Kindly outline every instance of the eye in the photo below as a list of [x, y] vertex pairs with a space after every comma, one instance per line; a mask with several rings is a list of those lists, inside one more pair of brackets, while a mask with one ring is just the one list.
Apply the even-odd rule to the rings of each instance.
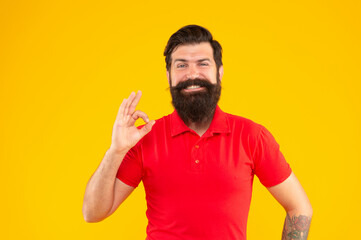
[[177, 68], [182, 68], [186, 67], [186, 64], [179, 64], [178, 63]]
[[200, 62], [200, 66], [206, 66], [210, 65], [206, 62], [202, 62], [201, 64]]

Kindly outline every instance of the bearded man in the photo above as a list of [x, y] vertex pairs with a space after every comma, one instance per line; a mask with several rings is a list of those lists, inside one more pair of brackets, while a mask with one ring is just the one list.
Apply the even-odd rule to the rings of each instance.
[[[112, 142], [101, 163], [87, 184], [84, 198], [83, 211], [84, 219], [88, 222], [98, 222], [111, 215], [138, 185], [142, 180], [146, 192], [148, 225], [147, 240], [194, 240], [198, 239], [215, 240], [245, 240], [248, 214], [251, 199], [253, 178], [255, 174], [262, 183], [285, 209], [287, 214], [281, 239], [307, 239], [308, 231], [312, 214], [312, 208], [303, 189], [279, 150], [279, 146], [266, 128], [250, 120], [223, 112], [217, 104], [221, 93], [221, 82], [223, 74], [222, 53], [221, 45], [215, 40], [207, 29], [193, 24], [180, 29], [170, 37], [164, 52], [173, 105], [175, 109], [173, 113], [155, 121], [150, 121], [144, 112], [135, 110], [141, 96], [141, 92], [132, 92], [128, 98], [123, 100], [113, 127]], [[139, 128], [135, 127], [134, 122], [140, 117], [147, 123]]]

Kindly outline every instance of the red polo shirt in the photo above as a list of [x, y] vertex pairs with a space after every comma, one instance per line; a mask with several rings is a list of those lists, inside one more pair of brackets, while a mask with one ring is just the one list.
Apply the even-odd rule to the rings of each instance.
[[194, 131], [187, 127], [176, 112], [157, 120], [151, 131], [129, 151], [120, 166], [117, 175], [121, 181], [136, 188], [142, 180], [146, 192], [148, 225], [147, 230], [147, 240], [197, 240], [201, 239], [212, 240], [246, 240], [246, 226], [251, 198], [253, 178], [255, 173], [265, 187], [277, 185], [291, 175], [291, 170], [280, 151], [279, 146], [271, 135], [264, 127], [245, 118], [225, 113], [217, 106], [213, 120], [209, 128], [201, 138]]

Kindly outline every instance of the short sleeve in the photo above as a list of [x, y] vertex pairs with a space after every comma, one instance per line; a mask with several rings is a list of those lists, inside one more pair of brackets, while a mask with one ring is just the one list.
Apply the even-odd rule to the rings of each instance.
[[278, 143], [276, 142], [274, 138], [271, 134], [265, 127], [261, 126], [261, 129], [257, 141], [253, 159], [254, 159], [254, 172], [257, 176], [262, 184], [266, 187], [271, 187], [276, 185], [282, 182], [288, 178], [292, 172], [292, 171], [289, 165], [286, 161], [282, 153], [280, 152]]
[[118, 170], [116, 177], [123, 182], [128, 185], [133, 187], [137, 187], [142, 179], [142, 160], [141, 147], [139, 143], [139, 141], [137, 145], [136, 145], [128, 151], [121, 164]]

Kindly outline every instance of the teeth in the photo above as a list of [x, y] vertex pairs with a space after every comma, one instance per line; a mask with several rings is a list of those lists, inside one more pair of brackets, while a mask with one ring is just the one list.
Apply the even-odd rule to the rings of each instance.
[[190, 85], [192, 86], [188, 86], [187, 89], [195, 89], [201, 87], [198, 85]]

